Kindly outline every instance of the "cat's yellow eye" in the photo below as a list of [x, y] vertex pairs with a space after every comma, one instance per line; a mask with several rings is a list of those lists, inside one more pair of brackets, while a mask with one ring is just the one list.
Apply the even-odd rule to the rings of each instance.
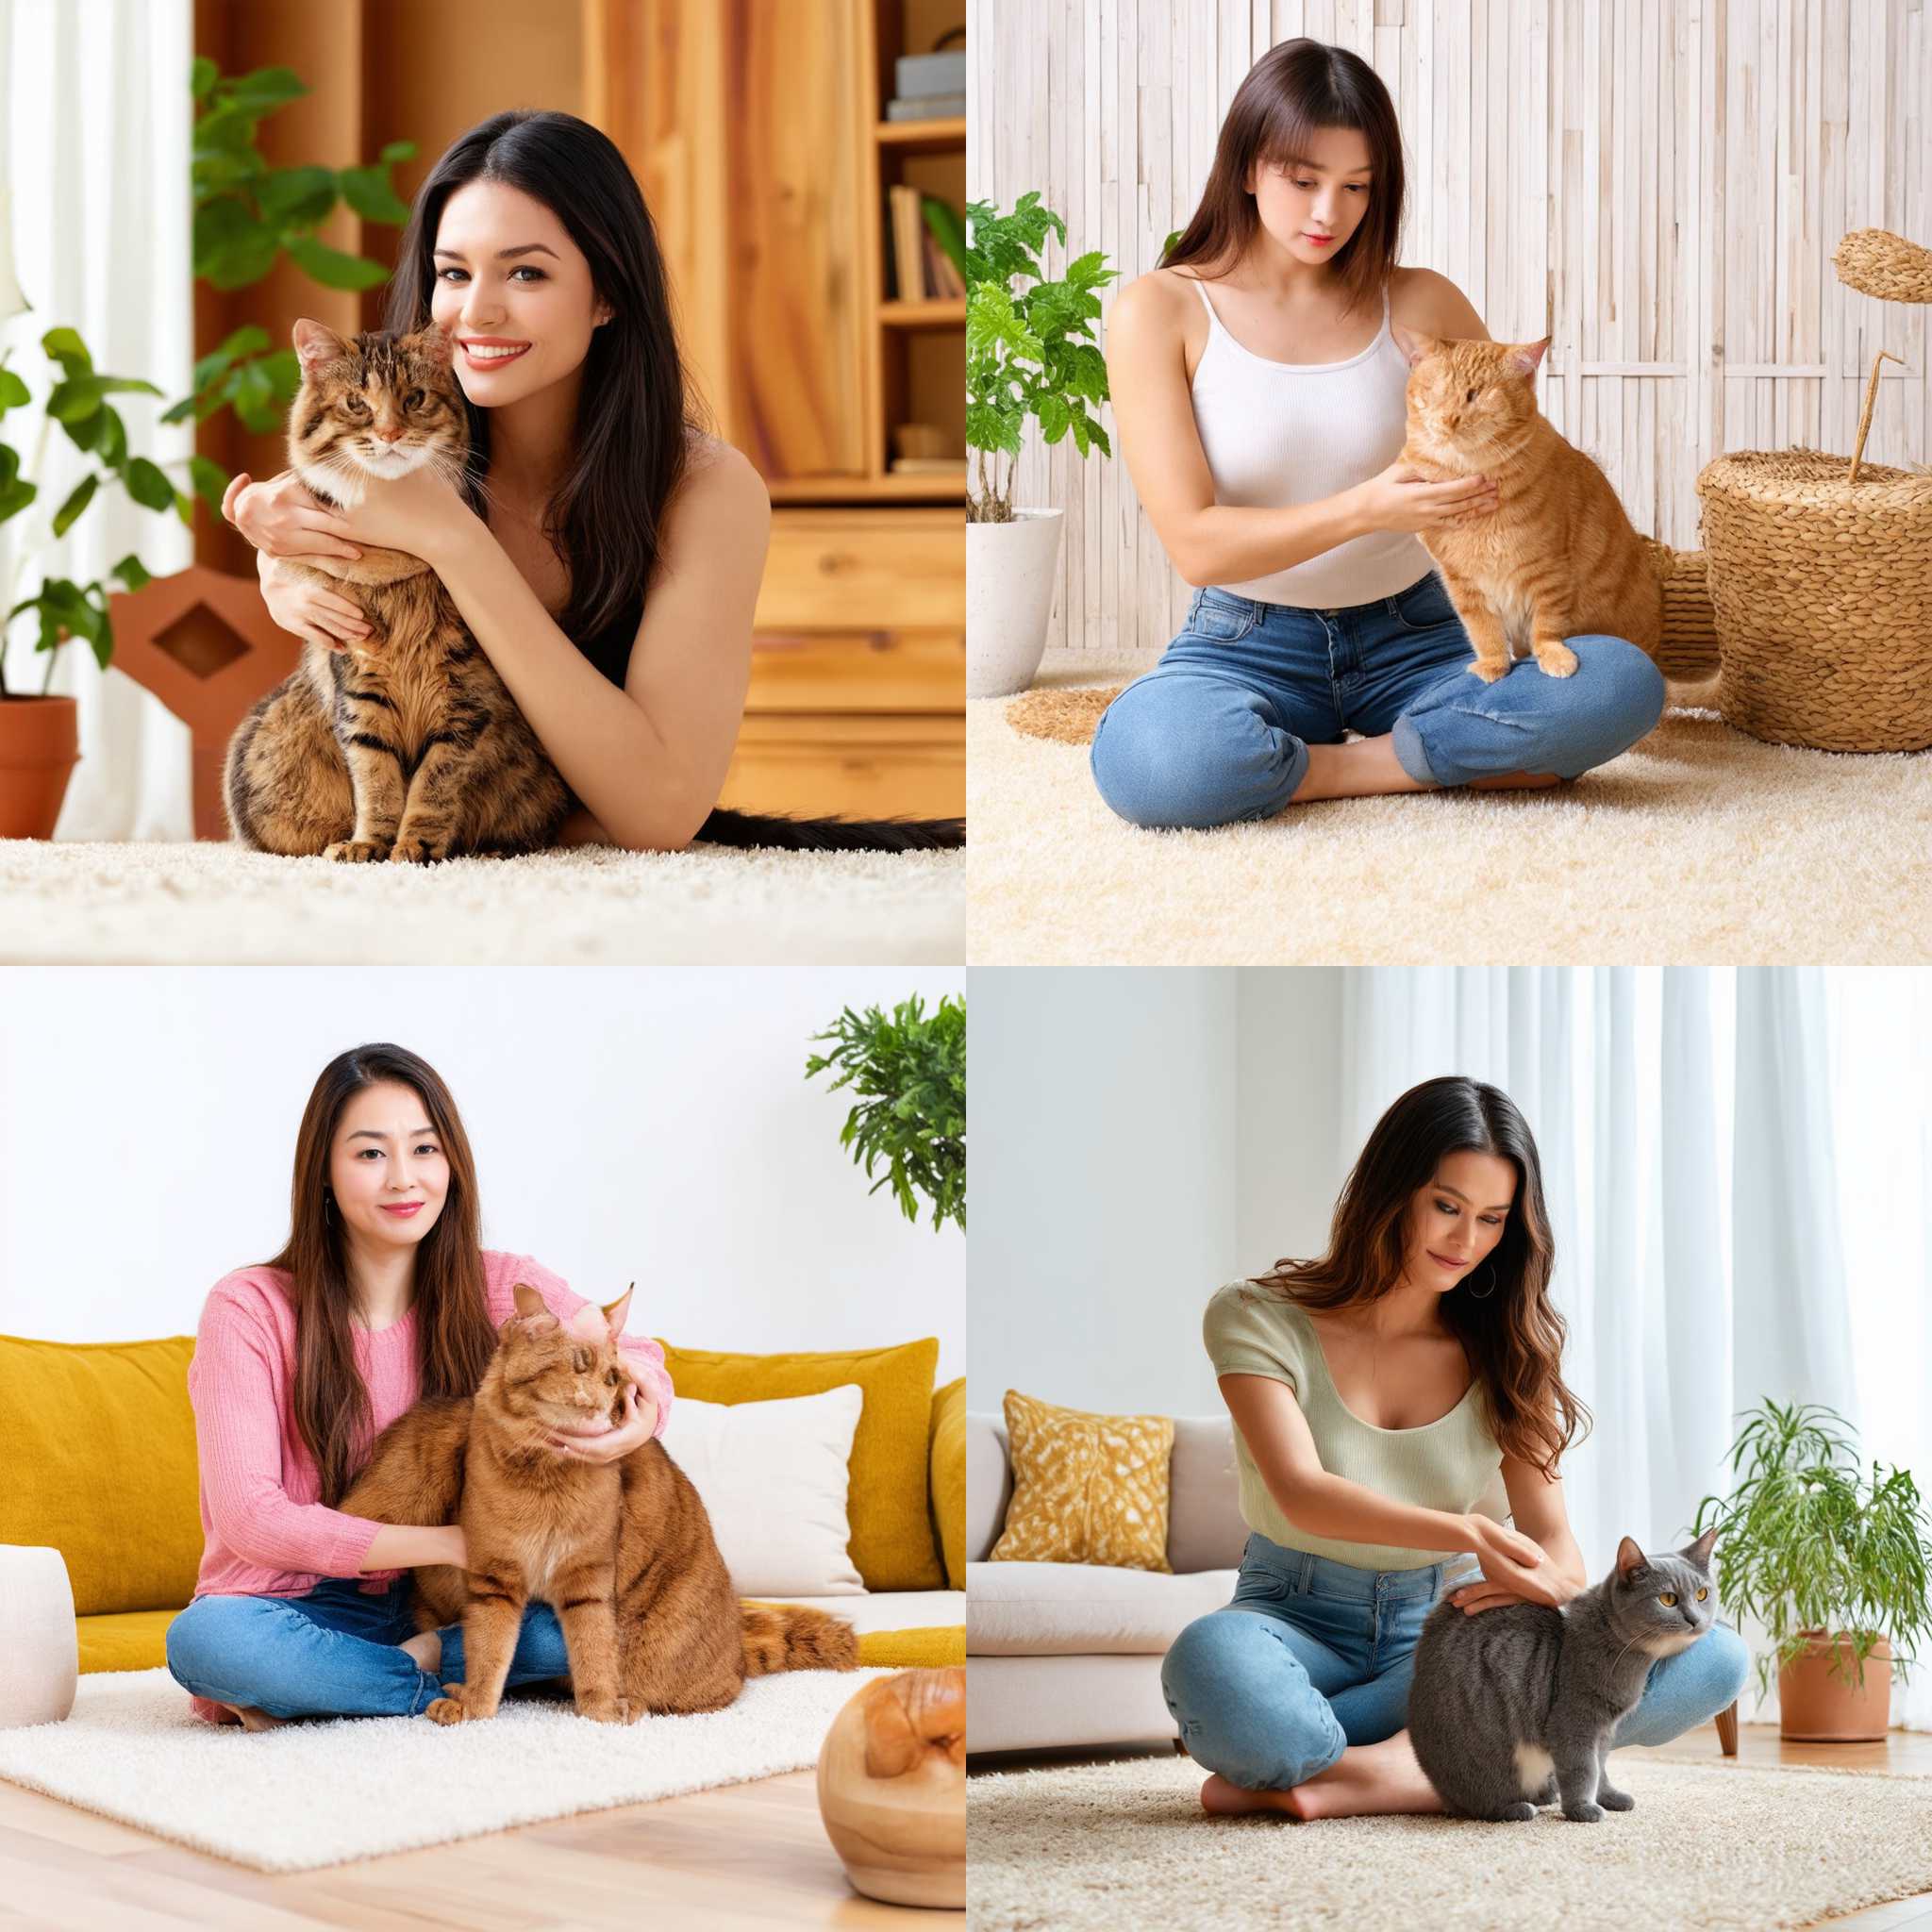
[[1701, 1602], [1707, 1599], [1708, 1591], [1706, 1588], [1700, 1587], [1696, 1592], [1696, 1597], [1697, 1601]]
[[1678, 1599], [1674, 1592], [1665, 1592], [1659, 1595], [1658, 1602], [1667, 1607], [1674, 1607]]

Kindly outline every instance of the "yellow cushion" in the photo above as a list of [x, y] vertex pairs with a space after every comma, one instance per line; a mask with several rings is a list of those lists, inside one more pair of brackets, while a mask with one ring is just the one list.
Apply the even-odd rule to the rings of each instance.
[[849, 1487], [850, 1557], [869, 1591], [910, 1591], [944, 1588], [944, 1574], [934, 1543], [927, 1507], [928, 1429], [939, 1345], [934, 1337], [893, 1347], [853, 1352], [750, 1355], [683, 1349], [664, 1341], [665, 1358], [675, 1394], [724, 1404], [815, 1394], [847, 1383], [862, 1391], [863, 1406], [853, 1443]]
[[1165, 1572], [1173, 1421], [1159, 1416], [1112, 1416], [1061, 1408], [1008, 1390], [1004, 1404], [1014, 1485], [1002, 1535], [991, 1553], [991, 1560], [1058, 1561]]
[[54, 1546], [63, 1553], [78, 1616], [159, 1609], [185, 1605], [192, 1595], [203, 1551], [194, 1420], [186, 1380], [195, 1338], [184, 1336], [132, 1342], [66, 1343], [0, 1336], [0, 1441], [6, 1444], [7, 1477], [0, 1481], [0, 1543]]
[[860, 1668], [935, 1668], [967, 1664], [964, 1625], [922, 1627], [897, 1631], [884, 1631], [860, 1634], [858, 1662]]
[[186, 1606], [174, 1608], [79, 1617], [76, 1621], [80, 1673], [145, 1670], [166, 1666], [165, 1636], [168, 1626]]
[[966, 1417], [965, 1382], [963, 1376], [939, 1390], [934, 1396], [929, 1443], [931, 1507], [949, 1585], [955, 1590], [965, 1589], [965, 1511]]

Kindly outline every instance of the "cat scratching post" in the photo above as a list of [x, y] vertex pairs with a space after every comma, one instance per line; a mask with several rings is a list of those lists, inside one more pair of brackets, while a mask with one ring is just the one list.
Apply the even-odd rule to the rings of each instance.
[[241, 577], [198, 565], [110, 598], [109, 609], [114, 630], [113, 665], [150, 691], [191, 731], [193, 822], [196, 839], [224, 841], [228, 835], [222, 797], [223, 770], [228, 740], [255, 703], [296, 668], [304, 647], [300, 640], [278, 628], [264, 607], [257, 576]]

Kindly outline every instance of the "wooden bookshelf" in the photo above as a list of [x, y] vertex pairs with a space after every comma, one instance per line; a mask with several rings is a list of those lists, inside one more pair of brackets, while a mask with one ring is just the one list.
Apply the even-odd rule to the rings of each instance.
[[892, 472], [894, 425], [935, 425], [948, 448], [964, 458], [964, 301], [891, 299], [887, 189], [900, 183], [965, 208], [965, 120], [886, 121], [895, 60], [963, 23], [964, 0], [585, 0], [586, 113], [618, 142], [639, 178], [663, 249], [685, 359], [719, 431], [759, 467], [774, 504], [774, 541], [756, 619], [752, 691], [724, 803], [748, 809], [952, 815], [963, 811], [964, 472]]

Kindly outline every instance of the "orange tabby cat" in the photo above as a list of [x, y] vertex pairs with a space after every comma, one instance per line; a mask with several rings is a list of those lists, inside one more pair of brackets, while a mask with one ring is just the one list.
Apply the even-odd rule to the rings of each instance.
[[1533, 380], [1551, 338], [1528, 344], [1439, 338], [1391, 324], [1391, 333], [1409, 362], [1407, 436], [1398, 458], [1433, 481], [1486, 474], [1499, 491], [1497, 509], [1419, 532], [1476, 651], [1472, 672], [1491, 683], [1509, 671], [1513, 645], [1525, 645], [1547, 675], [1572, 675], [1578, 661], [1563, 639], [1596, 632], [1626, 639], [1655, 658], [1662, 638], [1662, 589], [1643, 545], [1599, 465], [1557, 433], [1538, 409]]
[[747, 1676], [797, 1668], [852, 1669], [858, 1657], [851, 1625], [813, 1608], [741, 1607], [696, 1489], [656, 1439], [611, 1464], [587, 1463], [558, 1456], [543, 1440], [555, 1425], [623, 1420], [629, 1370], [618, 1346], [630, 1292], [566, 1329], [528, 1285], [516, 1285], [517, 1312], [501, 1324], [498, 1348], [474, 1398], [429, 1398], [395, 1419], [375, 1441], [369, 1463], [338, 1507], [348, 1513], [394, 1524], [462, 1523], [470, 1567], [425, 1565], [412, 1573], [419, 1632], [461, 1620], [466, 1679], [426, 1708], [431, 1720], [445, 1724], [491, 1718], [497, 1710], [528, 1601], [550, 1602], [563, 1629], [577, 1712], [597, 1722], [632, 1723], [645, 1712], [697, 1712], [732, 1703]]

